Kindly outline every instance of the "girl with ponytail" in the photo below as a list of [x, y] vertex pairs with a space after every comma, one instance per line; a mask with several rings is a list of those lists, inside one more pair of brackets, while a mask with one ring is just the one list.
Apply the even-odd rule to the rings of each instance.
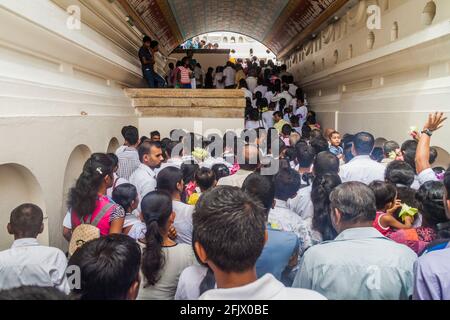
[[142, 272], [144, 278], [141, 284], [141, 289], [139, 293], [138, 299], [145, 300], [173, 300], [176, 292], [179, 276], [184, 269], [195, 263], [195, 257], [191, 246], [186, 244], [178, 244], [169, 238], [169, 231], [174, 222], [176, 214], [173, 210], [171, 196], [165, 191], [158, 190], [149, 193], [144, 197], [141, 203], [142, 216], [146, 225], [145, 248], [143, 249]]
[[328, 173], [317, 177], [313, 180], [311, 194], [311, 199], [313, 203], [314, 211], [312, 222], [313, 229], [321, 234], [323, 242], [324, 241], [332, 240], [338, 235], [332, 224], [330, 214], [330, 202], [329, 197], [334, 188], [341, 184], [342, 182], [338, 174], [332, 173]]
[[102, 236], [112, 233], [121, 233], [125, 216], [123, 208], [114, 204], [106, 195], [107, 189], [111, 187], [114, 181], [113, 172], [113, 162], [106, 154], [100, 153], [95, 153], [85, 162], [82, 172], [76, 182], [74, 187], [71, 188], [68, 195], [68, 205], [69, 211], [64, 220], [64, 235], [67, 240], [70, 240], [72, 230], [82, 223], [89, 223], [95, 220], [97, 215], [103, 215], [97, 225]]

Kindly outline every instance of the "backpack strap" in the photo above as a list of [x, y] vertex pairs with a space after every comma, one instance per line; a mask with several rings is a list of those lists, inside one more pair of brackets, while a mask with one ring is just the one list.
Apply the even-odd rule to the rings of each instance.
[[93, 221], [90, 222], [91, 225], [97, 227], [97, 226], [100, 221], [111, 208], [115, 206], [115, 204], [111, 203], [106, 203], [101, 210], [96, 216]]

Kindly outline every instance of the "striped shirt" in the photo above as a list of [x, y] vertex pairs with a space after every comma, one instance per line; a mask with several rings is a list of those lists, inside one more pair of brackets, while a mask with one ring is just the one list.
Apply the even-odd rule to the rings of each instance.
[[183, 67], [179, 67], [181, 76], [180, 82], [182, 83], [180, 84], [189, 84], [191, 83], [190, 74], [190, 69]]
[[130, 178], [133, 173], [140, 165], [139, 157], [138, 153], [136, 149], [131, 147], [126, 147], [123, 151], [117, 154], [118, 160], [119, 160], [118, 165], [119, 167], [117, 173], [118, 177], [125, 179], [129, 181]]

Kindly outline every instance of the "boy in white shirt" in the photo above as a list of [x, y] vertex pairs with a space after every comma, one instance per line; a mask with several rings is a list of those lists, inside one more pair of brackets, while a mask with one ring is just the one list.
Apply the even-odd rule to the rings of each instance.
[[256, 267], [256, 262], [261, 253], [267, 239], [266, 220], [266, 211], [260, 202], [256, 202], [237, 187], [225, 186], [220, 186], [204, 194], [198, 203], [193, 217], [194, 231], [194, 248], [201, 262], [207, 264], [213, 271], [216, 279], [217, 289], [208, 290], [198, 299], [203, 300], [253, 300], [286, 299], [325, 299], [322, 295], [310, 290], [298, 290], [287, 288], [272, 275], [267, 274], [257, 280]]
[[10, 221], [7, 226], [8, 233], [14, 235], [15, 240], [10, 249], [0, 252], [0, 290], [4, 290], [24, 286], [54, 287], [67, 294], [71, 291], [66, 276], [67, 258], [63, 252], [56, 248], [40, 245], [36, 238], [44, 230], [43, 219], [43, 212], [39, 207], [33, 204], [23, 204], [11, 211]]

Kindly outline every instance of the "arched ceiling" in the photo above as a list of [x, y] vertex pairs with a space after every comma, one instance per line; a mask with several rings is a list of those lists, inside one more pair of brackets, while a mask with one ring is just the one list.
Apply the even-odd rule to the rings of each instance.
[[118, 0], [143, 32], [157, 38], [164, 51], [169, 53], [186, 40], [200, 34], [215, 31], [227, 31], [241, 33], [251, 37], [265, 45], [277, 55], [285, 55], [301, 40], [301, 35], [322, 23], [345, 4], [348, 0], [210, 0]]

